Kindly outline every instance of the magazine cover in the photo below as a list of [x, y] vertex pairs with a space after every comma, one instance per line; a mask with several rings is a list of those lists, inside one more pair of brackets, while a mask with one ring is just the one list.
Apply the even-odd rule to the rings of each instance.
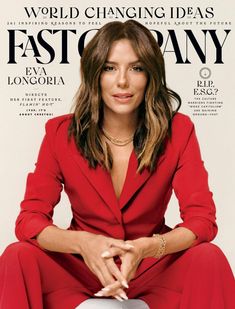
[[[234, 272], [235, 270], [235, 249], [233, 237], [234, 233], [235, 203], [234, 189], [235, 185], [235, 144], [233, 136], [235, 128], [235, 115], [234, 98], [235, 94], [234, 63], [234, 14], [235, 4], [231, 1], [226, 0], [222, 2], [218, 0], [209, 2], [199, 1], [190, 2], [186, 1], [132, 1], [129, 5], [125, 0], [108, 4], [104, 1], [21, 1], [10, 0], [2, 4], [0, 24], [1, 54], [0, 58], [1, 136], [1, 163], [0, 254], [5, 247], [16, 240], [14, 232], [15, 221], [20, 209], [20, 203], [24, 196], [27, 174], [33, 170], [45, 130], [45, 124], [48, 119], [61, 115], [70, 113], [74, 95], [80, 83], [79, 69], [81, 56], [84, 46], [103, 25], [111, 21], [123, 21], [130, 19], [140, 22], [150, 30], [159, 44], [165, 59], [167, 85], [181, 96], [182, 102], [180, 112], [189, 116], [195, 125], [203, 160], [209, 175], [209, 183], [217, 209], [218, 236], [212, 241], [223, 250]], [[71, 219], [70, 202], [63, 192], [61, 200], [55, 209], [54, 223], [63, 228], [68, 227]], [[166, 223], [173, 228], [180, 220], [177, 200], [174, 195], [170, 201], [166, 216]]]

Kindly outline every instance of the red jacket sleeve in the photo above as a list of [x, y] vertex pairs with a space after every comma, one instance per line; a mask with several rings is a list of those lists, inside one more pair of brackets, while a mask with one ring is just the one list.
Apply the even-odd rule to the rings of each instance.
[[[197, 238], [193, 245], [197, 244], [204, 241], [210, 241], [217, 235], [217, 226], [215, 220], [215, 205], [212, 197], [212, 193], [209, 188], [208, 183], [208, 174], [204, 166], [204, 162], [202, 161], [199, 146], [196, 135], [194, 126], [190, 119], [187, 117], [186, 127], [188, 132], [180, 152], [177, 168], [173, 178], [173, 189], [179, 201], [180, 211], [180, 215], [183, 221], [175, 227], [184, 227], [190, 229], [197, 237]], [[184, 127], [183, 131], [185, 131]]]
[[[16, 226], [15, 231], [16, 235], [19, 240], [29, 240], [33, 238], [46, 227], [53, 224], [52, 218], [54, 206], [59, 202], [61, 193], [63, 180], [61, 175], [59, 166], [54, 153], [53, 138], [57, 127], [55, 121], [49, 120], [46, 124], [46, 133], [41, 145], [35, 169], [33, 173], [29, 173], [27, 179], [26, 190], [23, 201], [21, 203], [21, 210], [16, 221]], [[32, 242], [36, 242], [34, 239]]]

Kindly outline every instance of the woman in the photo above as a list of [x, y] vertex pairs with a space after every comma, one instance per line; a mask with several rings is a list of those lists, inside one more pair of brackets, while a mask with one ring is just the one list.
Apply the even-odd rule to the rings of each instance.
[[[134, 21], [108, 23], [100, 29], [84, 50], [81, 60], [81, 84], [76, 97], [75, 113], [50, 119], [46, 125], [46, 134], [42, 143], [35, 170], [28, 175], [26, 192], [16, 224], [16, 234], [20, 242], [10, 245], [5, 251], [1, 259], [1, 308], [73, 308], [89, 298], [112, 297], [119, 299], [136, 298], [144, 300], [151, 309], [164, 309], [179, 308], [183, 309], [234, 308], [234, 279], [226, 258], [217, 246], [209, 243], [216, 236], [215, 208], [211, 193], [208, 188], [207, 173], [203, 165], [193, 124], [188, 117], [178, 112], [180, 105], [180, 97], [166, 86], [164, 61], [159, 47], [149, 31], [142, 25]], [[52, 224], [53, 208], [59, 201], [63, 186], [70, 200], [73, 216], [70, 228], [66, 231]], [[172, 230], [165, 225], [163, 217], [173, 189], [179, 201], [180, 213], [183, 221]], [[178, 103], [177, 109], [173, 107], [173, 101]]]

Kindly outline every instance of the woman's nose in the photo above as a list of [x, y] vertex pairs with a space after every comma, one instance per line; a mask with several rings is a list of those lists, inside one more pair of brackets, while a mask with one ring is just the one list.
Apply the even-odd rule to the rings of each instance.
[[119, 87], [123, 88], [127, 88], [129, 85], [128, 79], [127, 72], [126, 70], [121, 70], [118, 72], [117, 79], [117, 83]]

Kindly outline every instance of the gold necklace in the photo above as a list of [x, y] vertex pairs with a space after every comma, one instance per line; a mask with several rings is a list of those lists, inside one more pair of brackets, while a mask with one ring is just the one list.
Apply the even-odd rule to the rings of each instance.
[[103, 133], [106, 138], [113, 144], [119, 146], [124, 146], [130, 143], [133, 139], [133, 135], [129, 138], [125, 140], [120, 140], [111, 136], [103, 127], [102, 129]]

